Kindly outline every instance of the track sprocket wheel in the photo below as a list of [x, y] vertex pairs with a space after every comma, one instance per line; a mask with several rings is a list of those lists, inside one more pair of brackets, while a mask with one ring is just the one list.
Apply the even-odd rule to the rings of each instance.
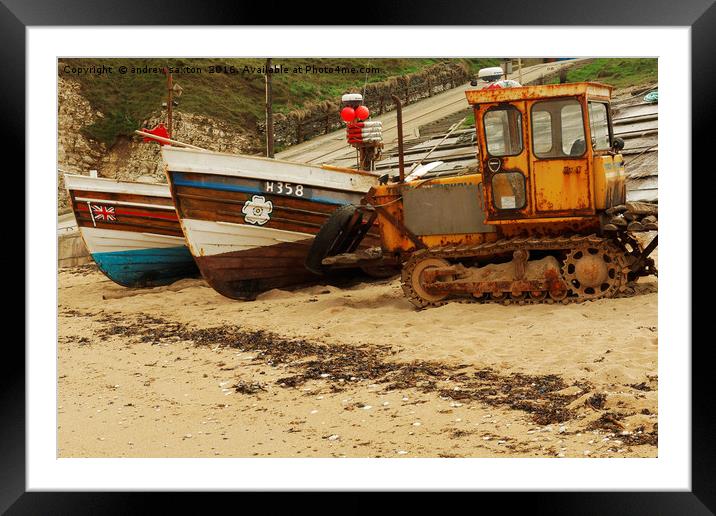
[[444, 259], [432, 256], [428, 253], [418, 251], [408, 261], [403, 268], [401, 275], [401, 285], [404, 292], [409, 301], [418, 308], [424, 308], [430, 306], [440, 306], [449, 294], [430, 294], [423, 286], [423, 274], [427, 269], [435, 267], [446, 267], [450, 265], [448, 261]]
[[610, 297], [616, 295], [620, 287], [626, 280], [622, 265], [622, 251], [604, 242], [596, 244], [587, 244], [574, 249], [568, 252], [562, 267], [563, 278], [569, 287], [571, 292], [580, 300], [586, 300]]

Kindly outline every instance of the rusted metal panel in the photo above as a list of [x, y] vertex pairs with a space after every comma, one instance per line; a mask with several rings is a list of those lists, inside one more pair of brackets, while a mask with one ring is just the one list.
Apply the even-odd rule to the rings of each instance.
[[[570, 100], [556, 100], [549, 103], [540, 103], [545, 99], [539, 99], [528, 103], [527, 110], [531, 121], [535, 105], [563, 106], [580, 104], [581, 112], [565, 115], [564, 108], [555, 113], [553, 108], [544, 111], [558, 119], [552, 121], [552, 138], [556, 138], [552, 143], [552, 149], [546, 155], [536, 153], [534, 148], [530, 147], [531, 161], [531, 177], [533, 182], [534, 208], [535, 213], [542, 216], [556, 215], [562, 213], [583, 214], [588, 215], [594, 213], [593, 185], [591, 163], [594, 152], [591, 146], [584, 143], [591, 140], [590, 128], [587, 118], [587, 97], [583, 93]], [[573, 148], [581, 141], [584, 147], [581, 156]], [[565, 127], [571, 127], [571, 136], [565, 136]], [[556, 122], [558, 131], [553, 128]], [[581, 125], [581, 135], [578, 131]]]
[[415, 233], [405, 226], [401, 220], [394, 216], [387, 210], [383, 207], [375, 207], [375, 210], [385, 219], [389, 222], [402, 238], [409, 240], [417, 248], [423, 248], [425, 246]]
[[584, 160], [546, 160], [535, 160], [532, 165], [532, 169], [535, 187], [535, 203], [536, 212], [540, 214], [554, 212], [560, 212], [572, 210], [576, 213], [589, 213], [591, 209], [588, 167]]
[[[484, 173], [485, 193], [485, 207], [487, 214], [487, 220], [491, 222], [502, 219], [514, 220], [527, 218], [534, 213], [533, 201], [531, 191], [531, 179], [529, 157], [529, 139], [528, 120], [525, 114], [525, 102], [514, 102], [513, 107], [520, 112], [519, 126], [512, 127], [515, 132], [514, 136], [519, 136], [521, 147], [516, 155], [491, 156], [488, 151], [485, 126], [485, 116], [490, 110], [500, 107], [494, 103], [476, 106], [475, 111], [476, 126], [478, 135], [480, 159]], [[522, 186], [513, 180], [496, 181], [497, 174], [519, 174], [523, 180]], [[506, 208], [512, 204], [515, 208]], [[503, 179], [509, 179], [506, 175]]]
[[607, 154], [605, 155], [595, 156], [593, 163], [593, 172], [595, 180], [595, 208], [600, 210], [625, 203], [625, 180], [624, 161], [620, 155], [615, 155]]
[[451, 235], [457, 234], [495, 232], [495, 227], [484, 224], [485, 214], [482, 204], [482, 196], [477, 184], [452, 184], [448, 185], [431, 185], [418, 188], [406, 188], [403, 192], [405, 226], [417, 235], [436, 235], [440, 234]]
[[493, 89], [469, 90], [465, 92], [469, 105], [498, 102], [508, 102], [518, 100], [542, 99], [553, 97], [585, 95], [593, 99], [610, 99], [612, 87], [604, 84], [588, 82], [573, 83], [546, 85]]

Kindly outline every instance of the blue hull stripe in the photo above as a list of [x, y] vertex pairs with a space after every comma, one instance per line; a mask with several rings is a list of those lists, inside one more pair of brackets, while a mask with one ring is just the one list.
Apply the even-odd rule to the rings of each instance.
[[[210, 182], [198, 182], [185, 179], [176, 173], [172, 183], [178, 186], [186, 186], [207, 189], [229, 191], [267, 195], [279, 195], [271, 192], [265, 192], [258, 188], [224, 183]], [[317, 202], [336, 205], [342, 205], [349, 204], [349, 201], [329, 198], [312, 196], [304, 199]], [[301, 197], [289, 196], [283, 196], [286, 197], [297, 198], [301, 199]]]
[[100, 269], [112, 280], [121, 285], [130, 287], [156, 286], [169, 284], [181, 278], [197, 274], [198, 270], [192, 256], [186, 246], [168, 248], [160, 248], [98, 253], [93, 253], [92, 256]]

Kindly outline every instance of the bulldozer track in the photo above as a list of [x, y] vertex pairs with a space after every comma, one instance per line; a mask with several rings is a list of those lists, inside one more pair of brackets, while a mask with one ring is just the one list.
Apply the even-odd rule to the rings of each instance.
[[[629, 256], [633, 251], [626, 248], [623, 241], [612, 238], [605, 238], [592, 234], [557, 237], [530, 237], [505, 239], [468, 246], [446, 246], [416, 251], [405, 263], [401, 275], [401, 285], [406, 296], [416, 307], [421, 308], [442, 306], [450, 302], [469, 303], [497, 303], [506, 305], [513, 304], [545, 304], [559, 303], [566, 304], [613, 297], [627, 292], [627, 277], [629, 270]], [[413, 272], [417, 264], [428, 258], [451, 260], [488, 258], [498, 254], [509, 253], [519, 250], [533, 251], [538, 250], [563, 252], [570, 256], [587, 246], [596, 247], [610, 253], [614, 260], [616, 273], [607, 290], [597, 294], [579, 295], [579, 289], [570, 287], [569, 294], [562, 298], [556, 299], [545, 292], [533, 297], [528, 293], [516, 298], [506, 292], [496, 298], [491, 294], [485, 294], [481, 297], [460, 295], [450, 296], [439, 301], [428, 301], [420, 296], [414, 289], [411, 281]], [[629, 239], [629, 245], [637, 245], [633, 239]], [[563, 275], [567, 263], [562, 263]]]

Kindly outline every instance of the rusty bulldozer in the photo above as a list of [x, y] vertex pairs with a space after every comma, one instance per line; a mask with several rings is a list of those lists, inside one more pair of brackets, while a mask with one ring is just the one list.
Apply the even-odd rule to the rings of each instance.
[[[400, 176], [385, 179], [369, 191], [361, 206], [352, 207], [351, 217], [343, 213], [344, 224], [334, 225], [331, 234], [322, 234], [324, 245], [311, 250], [311, 260], [326, 267], [400, 268], [402, 287], [407, 298], [418, 308], [438, 306], [452, 300], [511, 303], [560, 302], [565, 303], [613, 297], [628, 290], [628, 282], [657, 272], [650, 254], [657, 246], [656, 236], [643, 248], [635, 233], [658, 231], [658, 212], [655, 204], [626, 202], [625, 169], [622, 155], [623, 141], [613, 135], [610, 106], [611, 86], [595, 83], [562, 84], [466, 91], [467, 100], [474, 110], [478, 145], [478, 172], [427, 175], [406, 183], [401, 159]], [[380, 231], [380, 248], [355, 253], [357, 239], [376, 223]], [[399, 133], [400, 153], [402, 157], [402, 139]]]

